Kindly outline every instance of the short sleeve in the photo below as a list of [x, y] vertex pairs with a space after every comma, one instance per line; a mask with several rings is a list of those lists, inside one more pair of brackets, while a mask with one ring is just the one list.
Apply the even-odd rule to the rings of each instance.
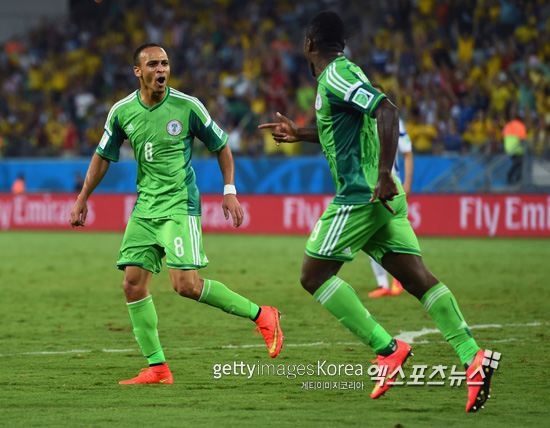
[[378, 91], [368, 84], [363, 82], [355, 88], [350, 94], [348, 99], [349, 104], [354, 108], [371, 117], [375, 118], [375, 111], [380, 101], [386, 97], [386, 95]]
[[127, 136], [121, 128], [118, 121], [118, 116], [111, 114], [105, 125], [104, 133], [95, 152], [104, 158], [108, 159], [115, 162], [119, 161], [120, 152], [120, 148]]
[[369, 81], [360, 68], [353, 64], [345, 67], [337, 65], [336, 61], [331, 64], [327, 67], [324, 76], [324, 82], [327, 88], [335, 97], [336, 103], [348, 108], [352, 108], [370, 117], [374, 117], [374, 111], [382, 99], [387, 97], [375, 89], [370, 85]]
[[222, 149], [226, 144], [229, 136], [212, 120], [205, 107], [196, 98], [192, 106], [189, 118], [189, 124], [191, 132], [203, 142], [209, 151], [216, 152]]

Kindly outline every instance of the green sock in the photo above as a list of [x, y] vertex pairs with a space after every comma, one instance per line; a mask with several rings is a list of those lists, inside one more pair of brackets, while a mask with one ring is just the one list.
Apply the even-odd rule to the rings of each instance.
[[430, 289], [421, 299], [421, 303], [428, 312], [445, 338], [453, 347], [461, 360], [462, 364], [466, 364], [480, 349], [476, 342], [473, 338], [465, 321], [461, 313], [457, 303], [452, 293], [443, 283], [439, 283]]
[[214, 280], [204, 279], [204, 284], [203, 289], [198, 301], [221, 309], [225, 312], [246, 318], [255, 319], [260, 309], [257, 305], [253, 303], [249, 300], [230, 290], [223, 284]]
[[162, 363], [166, 361], [163, 353], [157, 331], [158, 319], [152, 296], [149, 296], [139, 301], [127, 304], [131, 321], [133, 328], [134, 335], [143, 354], [147, 359], [149, 364], [155, 364]]
[[377, 355], [388, 356], [390, 355], [397, 350], [397, 344], [395, 339], [392, 339], [389, 345], [385, 348], [375, 353], [379, 354]]
[[390, 345], [392, 338], [368, 312], [351, 286], [338, 277], [334, 276], [327, 281], [315, 292], [313, 297], [320, 303], [346, 327], [364, 343], [371, 346], [375, 353], [385, 350]]

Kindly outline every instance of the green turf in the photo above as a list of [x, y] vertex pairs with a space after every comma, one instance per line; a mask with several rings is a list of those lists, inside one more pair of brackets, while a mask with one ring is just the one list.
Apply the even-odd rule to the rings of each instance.
[[[548, 264], [550, 260], [550, 246], [548, 240], [498, 239], [420, 239], [428, 268], [452, 289], [470, 326], [501, 325], [471, 329], [479, 345], [504, 354], [493, 379], [492, 400], [477, 414], [465, 414], [466, 388], [445, 386], [405, 386], [392, 388], [385, 397], [375, 401], [369, 398], [372, 383], [366, 369], [374, 355], [298, 286], [305, 237], [222, 236], [205, 235], [205, 249], [212, 264], [201, 272], [204, 277], [216, 279], [261, 305], [276, 305], [281, 311], [286, 345], [276, 361], [269, 358], [261, 337], [254, 334], [254, 325], [249, 321], [179, 297], [170, 286], [166, 269], [152, 279], [152, 291], [158, 312], [160, 336], [175, 379], [175, 385], [118, 386], [117, 381], [134, 376], [145, 363], [133, 337], [121, 287], [123, 274], [114, 267], [122, 235], [74, 231], [66, 233], [26, 232], [0, 232], [0, 308], [0, 426], [12, 427], [263, 426], [329, 426], [406, 427], [489, 426], [500, 427], [545, 426], [550, 416], [548, 403], [550, 339]], [[391, 334], [435, 327], [418, 301], [408, 295], [382, 299], [368, 299], [366, 294], [374, 288], [374, 278], [366, 256], [360, 254], [355, 262], [344, 266], [340, 275], [354, 287], [372, 313]], [[239, 363], [254, 364], [315, 365], [324, 359], [330, 364], [363, 364], [364, 376], [302, 376], [292, 379], [276, 375], [252, 376], [226, 376], [214, 380], [213, 365]], [[460, 361], [438, 333], [421, 336], [405, 373], [410, 374], [415, 364], [452, 366]], [[302, 381], [363, 382], [364, 390], [303, 390]]]

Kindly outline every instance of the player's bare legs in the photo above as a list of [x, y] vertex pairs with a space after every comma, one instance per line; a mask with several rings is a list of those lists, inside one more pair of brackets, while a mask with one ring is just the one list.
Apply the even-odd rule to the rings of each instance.
[[169, 269], [169, 272], [172, 284], [175, 291], [182, 296], [195, 300], [199, 300], [204, 286], [204, 280], [199, 277], [197, 270]]
[[267, 306], [259, 306], [228, 288], [223, 284], [214, 280], [200, 278], [197, 270], [168, 269], [174, 290], [180, 295], [220, 309], [227, 313], [251, 319], [257, 324], [257, 333], [261, 333], [266, 342], [270, 356], [274, 358], [279, 354], [283, 343], [283, 335], [279, 323], [280, 314], [276, 308]]
[[300, 280], [303, 288], [313, 295], [328, 279], [337, 274], [344, 262], [329, 260], [319, 259], [311, 257], [306, 254], [304, 257], [301, 276]]
[[138, 266], [128, 265], [125, 269], [125, 276], [123, 284], [123, 289], [128, 303], [136, 302], [149, 296], [149, 282], [153, 273]]
[[383, 382], [378, 382], [370, 396], [375, 399], [384, 394], [392, 384], [390, 374], [394, 374], [397, 368], [403, 364], [411, 354], [411, 347], [407, 344], [392, 338], [368, 312], [351, 286], [336, 276], [343, 263], [342, 261], [320, 259], [312, 257], [306, 254], [304, 258], [301, 277], [302, 286], [321, 304], [365, 344], [370, 346], [377, 355], [377, 362], [385, 377]]
[[432, 274], [425, 265], [421, 257], [416, 255], [400, 253], [388, 253], [383, 257], [382, 262], [384, 268], [400, 281], [404, 289], [417, 298], [422, 304], [430, 315], [445, 338], [453, 347], [467, 370], [469, 394], [466, 412], [475, 412], [483, 405], [488, 397], [491, 373], [491, 368], [484, 367], [487, 375], [483, 380], [475, 370], [481, 363], [483, 359], [483, 352], [476, 343], [471, 334], [467, 324], [451, 291]]
[[128, 310], [133, 328], [134, 335], [143, 354], [148, 359], [149, 367], [145, 369], [135, 378], [119, 382], [121, 384], [128, 384], [173, 383], [173, 377], [166, 363], [157, 330], [158, 318], [152, 297], [149, 293], [149, 282], [153, 273], [138, 266], [129, 265], [125, 266], [125, 276], [123, 284], [123, 289], [126, 297]]
[[420, 300], [428, 290], [440, 282], [428, 269], [425, 265], [422, 258], [416, 255], [403, 253], [397, 253], [389, 252], [382, 259], [382, 266], [394, 277], [401, 282], [403, 288]]

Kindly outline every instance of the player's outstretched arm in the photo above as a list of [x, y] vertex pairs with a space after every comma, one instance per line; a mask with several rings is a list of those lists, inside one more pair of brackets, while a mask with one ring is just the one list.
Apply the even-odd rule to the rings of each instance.
[[279, 122], [268, 123], [262, 124], [257, 127], [260, 129], [272, 129], [272, 135], [278, 146], [281, 143], [291, 143], [300, 141], [304, 141], [316, 143], [320, 142], [317, 128], [300, 128], [290, 119], [278, 112], [276, 114]]
[[69, 222], [73, 228], [76, 226], [85, 226], [85, 222], [88, 211], [87, 204], [87, 200], [93, 191], [101, 181], [105, 175], [110, 165], [110, 161], [100, 156], [96, 152], [93, 156], [86, 175], [83, 187], [74, 205], [70, 214]]
[[378, 175], [378, 180], [375, 187], [371, 201], [373, 201], [378, 198], [390, 212], [395, 213], [387, 201], [391, 201], [398, 193], [398, 189], [391, 173], [392, 167], [395, 157], [398, 143], [399, 131], [399, 120], [397, 107], [386, 98], [384, 98], [377, 107], [375, 111], [375, 115], [377, 120], [377, 127], [380, 143], [380, 153]]
[[224, 195], [222, 205], [225, 219], [228, 220], [230, 214], [233, 221], [234, 228], [237, 228], [241, 225], [244, 219], [244, 212], [236, 196], [236, 190], [234, 184], [234, 163], [231, 151], [229, 146], [227, 143], [222, 149], [217, 152], [217, 156], [224, 183]]

